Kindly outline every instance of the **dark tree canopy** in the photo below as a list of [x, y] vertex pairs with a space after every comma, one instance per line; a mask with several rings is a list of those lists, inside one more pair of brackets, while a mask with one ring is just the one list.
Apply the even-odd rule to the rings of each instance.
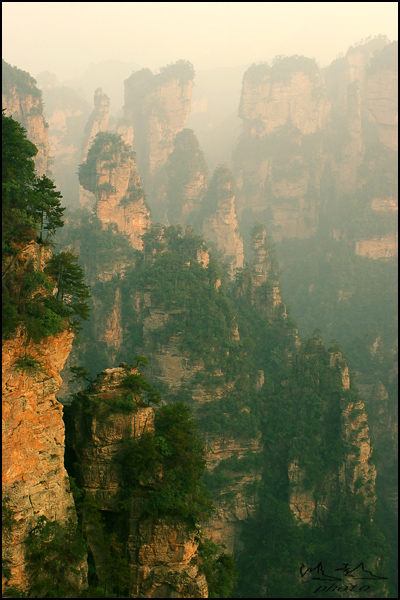
[[35, 172], [35, 167], [32, 158], [37, 152], [36, 147], [26, 137], [26, 130], [11, 117], [5, 116], [3, 108], [2, 117], [2, 150], [3, 154], [2, 175], [2, 283], [3, 305], [3, 336], [8, 337], [15, 331], [19, 324], [24, 324], [29, 337], [37, 341], [46, 336], [57, 333], [67, 328], [78, 329], [80, 320], [88, 318], [89, 312], [87, 301], [89, 294], [88, 288], [84, 283], [83, 272], [77, 261], [78, 257], [69, 251], [52, 256], [44, 272], [36, 267], [33, 258], [23, 253], [29, 243], [36, 241], [40, 246], [48, 245], [56, 230], [64, 225], [62, 217], [65, 210], [61, 205], [61, 193], [57, 191], [53, 182], [45, 175], [38, 177]]

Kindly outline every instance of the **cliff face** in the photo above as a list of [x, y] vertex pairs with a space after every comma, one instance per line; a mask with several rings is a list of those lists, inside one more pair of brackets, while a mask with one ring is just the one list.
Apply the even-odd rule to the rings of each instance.
[[[152, 473], [150, 481], [141, 485], [142, 492], [124, 503], [120, 503], [120, 494], [126, 484], [121, 476], [118, 457], [127, 441], [139, 443], [142, 437], [154, 431], [154, 409], [139, 404], [133, 412], [127, 413], [107, 412], [107, 402], [127, 391], [122, 382], [127, 376], [137, 375], [138, 370], [121, 367], [105, 370], [92, 385], [85, 400], [74, 404], [70, 440], [76, 462], [78, 482], [87, 497], [93, 499], [105, 520], [104, 534], [122, 515], [124, 527], [115, 531], [126, 554], [129, 568], [129, 597], [173, 597], [202, 598], [208, 596], [207, 583], [197, 564], [198, 531], [183, 518], [170, 516], [160, 517], [149, 516], [144, 510], [144, 500], [160, 474]], [[100, 551], [99, 531], [91, 529], [90, 521], [85, 517], [83, 523], [93, 555], [98, 576], [101, 581], [109, 567]], [[87, 409], [90, 404], [94, 407], [89, 413]]]
[[3, 59], [2, 64], [2, 107], [6, 109], [6, 115], [11, 116], [20, 123], [26, 129], [28, 139], [37, 146], [38, 152], [34, 159], [36, 170], [39, 176], [49, 173], [49, 169], [50, 149], [48, 140], [47, 131], [48, 126], [44, 118], [43, 111], [42, 95], [40, 90], [36, 86], [36, 82], [28, 73], [9, 65]]
[[316, 64], [310, 59], [302, 57], [297, 59], [286, 58], [270, 69], [264, 65], [251, 67], [247, 72], [243, 82], [242, 94], [239, 109], [239, 115], [244, 121], [244, 131], [260, 137], [273, 133], [289, 121], [305, 135], [314, 133], [318, 130], [324, 128], [329, 120], [330, 112], [330, 104], [324, 93], [320, 76]]
[[151, 201], [153, 189], [152, 180], [158, 170], [162, 167], [173, 150], [175, 137], [185, 126], [190, 112], [192, 91], [194, 83], [192, 65], [184, 60], [177, 63], [164, 67], [158, 75], [153, 75], [150, 70], [146, 69], [133, 73], [125, 82], [125, 121], [133, 126], [134, 134], [134, 148], [138, 156], [138, 168]]
[[[339, 221], [343, 208], [335, 204], [342, 195], [356, 195], [360, 189], [369, 197], [374, 180], [386, 177], [389, 184], [382, 183], [381, 189], [387, 188], [387, 200], [394, 195], [396, 173], [393, 166], [397, 149], [397, 43], [389, 44], [387, 39], [378, 38], [363, 45], [350, 48], [345, 57], [338, 59], [322, 72], [312, 60], [301, 57], [290, 57], [278, 60], [270, 68], [266, 65], [254, 65], [244, 74], [239, 114], [243, 121], [242, 133], [234, 153], [234, 170], [238, 185], [239, 217], [251, 210], [256, 218], [266, 224], [275, 241], [280, 241], [285, 238], [306, 238], [316, 234], [327, 212], [336, 212], [335, 218]], [[393, 236], [381, 235], [376, 227], [376, 233], [370, 237], [370, 250], [365, 247], [366, 240], [353, 232], [347, 239], [355, 239], [356, 254], [376, 258], [393, 256]], [[347, 222], [349, 231], [352, 222], [365, 212], [365, 207], [359, 206], [358, 215]]]
[[[2, 362], [3, 430], [3, 463], [2, 467], [3, 499], [13, 511], [15, 522], [8, 536], [3, 529], [5, 537], [3, 541], [4, 555], [11, 573], [7, 585], [25, 586], [27, 582], [24, 543], [27, 535], [41, 515], [61, 523], [76, 517], [74, 504], [64, 463], [64, 428], [61, 405], [55, 397], [61, 383], [60, 372], [71, 350], [73, 334], [67, 331], [45, 338], [39, 343], [28, 341], [25, 331], [20, 328], [14, 336], [4, 342]], [[29, 248], [30, 256], [36, 259], [35, 269], [41, 269], [43, 260], [36, 244]], [[78, 585], [86, 580], [85, 566], [79, 565], [81, 571], [77, 577]]]
[[207, 212], [213, 212], [209, 216], [205, 217], [203, 221], [202, 232], [205, 238], [216, 246], [223, 256], [228, 265], [231, 277], [233, 278], [236, 270], [243, 267], [244, 254], [243, 253], [243, 242], [240, 234], [236, 212], [235, 194], [233, 177], [230, 171], [225, 167], [219, 167], [214, 174], [209, 186], [208, 197], [205, 201], [209, 206]]
[[[295, 459], [289, 464], [288, 473], [291, 490], [289, 501], [290, 508], [297, 520], [298, 524], [307, 524], [313, 526], [320, 526], [326, 520], [328, 513], [334, 507], [339, 489], [343, 498], [350, 497], [359, 498], [362, 506], [369, 508], [371, 520], [375, 509], [376, 496], [375, 492], [376, 470], [375, 466], [371, 461], [372, 453], [368, 421], [364, 403], [359, 399], [349, 402], [343, 393], [340, 403], [340, 435], [346, 449], [343, 459], [338, 466], [338, 470], [330, 469], [326, 472], [323, 482], [319, 481], [317, 486], [305, 485], [307, 470], [299, 465], [299, 461]], [[341, 389], [345, 392], [350, 389], [350, 377], [347, 365], [344, 362], [340, 353], [330, 353], [330, 365], [331, 377], [338, 373]]]
[[48, 125], [48, 136], [52, 160], [51, 171], [56, 185], [62, 192], [65, 203], [77, 205], [78, 201], [78, 183], [76, 175], [81, 158], [80, 147], [84, 126], [90, 112], [90, 106], [74, 89], [64, 86], [56, 86], [47, 84], [43, 81], [42, 89], [43, 91], [44, 111]]
[[251, 246], [253, 254], [253, 259], [251, 265], [251, 269], [243, 274], [240, 287], [238, 291], [239, 295], [248, 296], [251, 302], [260, 313], [266, 315], [269, 319], [274, 320], [279, 314], [286, 318], [286, 308], [282, 301], [280, 289], [278, 265], [271, 241], [264, 226], [256, 224], [251, 233]]
[[174, 147], [165, 164], [159, 171], [154, 180], [153, 205], [156, 220], [169, 224], [193, 225], [198, 220], [198, 213], [206, 190], [208, 177], [208, 170], [206, 162], [198, 141], [193, 131], [188, 129], [184, 129], [175, 136]]
[[[239, 114], [243, 121], [242, 136], [239, 140], [234, 156], [235, 174], [238, 184], [239, 213], [249, 209], [262, 214], [263, 221], [269, 220], [271, 232], [275, 241], [287, 237], [307, 237], [315, 233], [318, 225], [318, 197], [315, 193], [324, 168], [318, 133], [329, 127], [331, 108], [318, 67], [312, 60], [304, 57], [293, 57], [279, 60], [271, 68], [266, 65], [253, 66], [244, 74]], [[308, 147], [302, 143], [305, 137], [313, 140], [313, 145]], [[313, 154], [310, 162], [310, 149]]]
[[204, 528], [204, 534], [216, 543], [226, 546], [226, 552], [236, 557], [243, 549], [241, 538], [244, 523], [249, 519], [256, 517], [259, 504], [259, 499], [257, 491], [257, 484], [262, 480], [262, 469], [244, 467], [238, 470], [234, 470], [224, 466], [224, 461], [229, 460], [241, 461], [250, 453], [261, 454], [263, 447], [261, 436], [254, 440], [235, 438], [223, 436], [207, 441], [207, 468], [208, 476], [212, 476], [218, 472], [218, 466], [228, 480], [221, 491], [214, 500], [216, 510], [209, 520]]
[[129, 239], [132, 247], [136, 249], [142, 249], [142, 242], [141, 237], [148, 228], [150, 214], [144, 199], [144, 193], [133, 155], [119, 135], [100, 133], [89, 151], [86, 161], [82, 166], [80, 172], [80, 182], [83, 187], [94, 194], [96, 200], [95, 213], [105, 228], [114, 225], [118, 231], [125, 234]]
[[[108, 132], [108, 126], [110, 101], [107, 95], [103, 93], [101, 88], [99, 88], [95, 91], [94, 98], [94, 108], [85, 127], [83, 135], [82, 143], [81, 160], [84, 161], [96, 135], [100, 132]], [[79, 185], [79, 204], [83, 207], [92, 207], [95, 201], [93, 194], [88, 191], [81, 185]]]

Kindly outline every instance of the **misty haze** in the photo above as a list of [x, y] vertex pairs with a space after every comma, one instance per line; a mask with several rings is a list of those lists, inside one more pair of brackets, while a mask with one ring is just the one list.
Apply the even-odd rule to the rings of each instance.
[[397, 3], [176, 3], [3, 2], [2, 126], [3, 430], [3, 596], [29, 598], [397, 598], [398, 496], [397, 466], [398, 80]]

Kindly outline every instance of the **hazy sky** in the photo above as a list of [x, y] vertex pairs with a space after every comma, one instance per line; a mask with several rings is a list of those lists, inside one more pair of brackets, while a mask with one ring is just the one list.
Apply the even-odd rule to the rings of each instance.
[[317, 59], [321, 66], [327, 65], [351, 45], [369, 36], [385, 34], [391, 41], [397, 39], [398, 17], [398, 2], [138, 2], [2, 2], [3, 30], [3, 58], [12, 65], [27, 71], [33, 76], [45, 70], [56, 73], [60, 80], [82, 74], [90, 64], [110, 59], [116, 59], [154, 69], [180, 59], [190, 60], [197, 70], [215, 67], [240, 66], [255, 62], [268, 61], [276, 55], [302, 54]]

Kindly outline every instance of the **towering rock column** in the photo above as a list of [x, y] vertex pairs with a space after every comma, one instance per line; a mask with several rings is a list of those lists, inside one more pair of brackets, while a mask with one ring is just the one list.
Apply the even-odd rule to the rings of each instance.
[[7, 116], [11, 116], [20, 123], [26, 129], [28, 139], [37, 147], [38, 151], [34, 159], [37, 175], [49, 174], [50, 149], [48, 140], [47, 129], [48, 126], [44, 118], [43, 111], [42, 93], [36, 86], [36, 81], [28, 73], [10, 65], [3, 60], [2, 63], [2, 107], [5, 108]]
[[[3, 502], [12, 512], [14, 520], [9, 531], [3, 528], [3, 557], [10, 572], [9, 581], [3, 581], [4, 591], [10, 585], [25, 587], [27, 583], [25, 552], [25, 539], [41, 515], [62, 524], [70, 518], [76, 519], [75, 507], [64, 462], [64, 436], [63, 409], [55, 396], [62, 382], [60, 373], [72, 347], [73, 334], [68, 331], [46, 337], [37, 343], [27, 339], [26, 332], [20, 328], [13, 337], [3, 342], [2, 369], [3, 439], [2, 452], [2, 488]], [[40, 271], [43, 265], [40, 246], [32, 241], [24, 254], [26, 262], [32, 258]], [[80, 565], [77, 580], [78, 585], [86, 580], [86, 565]]]
[[135, 72], [125, 81], [125, 123], [133, 124], [134, 134], [134, 149], [137, 153], [138, 167], [153, 210], [153, 183], [154, 177], [158, 171], [166, 162], [174, 147], [175, 136], [185, 127], [191, 110], [191, 100], [194, 81], [194, 73], [193, 66], [187, 61], [180, 60], [161, 69], [159, 74], [155, 75], [148, 69]]
[[150, 214], [145, 202], [144, 195], [133, 154], [120, 135], [99, 132], [96, 137], [88, 153], [86, 161], [81, 165], [79, 175], [81, 185], [87, 190], [93, 194], [96, 202], [95, 207], [96, 214], [105, 227], [114, 224], [120, 232], [125, 234], [129, 237], [132, 247], [139, 250], [143, 249], [141, 237], [148, 227]]
[[[107, 95], [103, 93], [101, 87], [95, 90], [94, 99], [94, 108], [85, 127], [82, 143], [82, 161], [86, 160], [88, 152], [96, 135], [100, 132], [107, 132], [108, 128], [110, 101]], [[86, 189], [80, 184], [79, 187], [79, 202], [80, 206], [89, 208], [93, 207], [95, 200], [93, 193]]]
[[122, 476], [121, 455], [129, 443], [137, 443], [154, 433], [154, 409], [138, 401], [136, 408], [131, 400], [131, 410], [125, 409], [122, 413], [115, 405], [130, 389], [124, 386], [125, 378], [138, 376], [138, 370], [122, 363], [119, 367], [107, 369], [100, 374], [88, 391], [81, 393], [71, 407], [70, 412], [71, 429], [67, 439], [77, 458], [78, 471], [77, 478], [87, 500], [92, 500], [101, 512], [106, 525], [95, 528], [83, 517], [83, 524], [93, 556], [98, 577], [101, 581], [109, 567], [104, 561], [103, 538], [110, 533], [117, 537], [119, 547], [127, 558], [129, 574], [129, 597], [154, 598], [208, 598], [207, 582], [200, 568], [198, 559], [199, 531], [188, 519], [177, 516], [167, 515], [155, 517], [145, 512], [145, 500], [153, 493], [162, 477], [162, 472], [155, 473], [139, 482], [136, 489], [129, 494], [126, 490], [128, 483]]
[[315, 233], [318, 225], [317, 213], [319, 180], [324, 167], [319, 144], [314, 139], [310, 149], [302, 140], [325, 129], [330, 119], [330, 104], [327, 98], [319, 69], [315, 61], [304, 57], [287, 57], [276, 61], [271, 68], [267, 64], [253, 65], [244, 73], [239, 115], [243, 120], [243, 133], [234, 152], [235, 174], [238, 184], [238, 196], [239, 214], [245, 209], [261, 214], [255, 215], [255, 219], [269, 224], [274, 240], [278, 241], [284, 237], [307, 237]]
[[234, 277], [235, 271], [243, 267], [244, 256], [243, 251], [243, 242], [240, 234], [236, 212], [235, 191], [235, 185], [233, 176], [229, 169], [225, 166], [221, 166], [216, 169], [210, 182], [209, 188], [203, 205], [207, 215], [204, 219], [202, 231], [205, 238], [216, 245], [217, 249], [221, 251], [228, 265], [231, 277]]

